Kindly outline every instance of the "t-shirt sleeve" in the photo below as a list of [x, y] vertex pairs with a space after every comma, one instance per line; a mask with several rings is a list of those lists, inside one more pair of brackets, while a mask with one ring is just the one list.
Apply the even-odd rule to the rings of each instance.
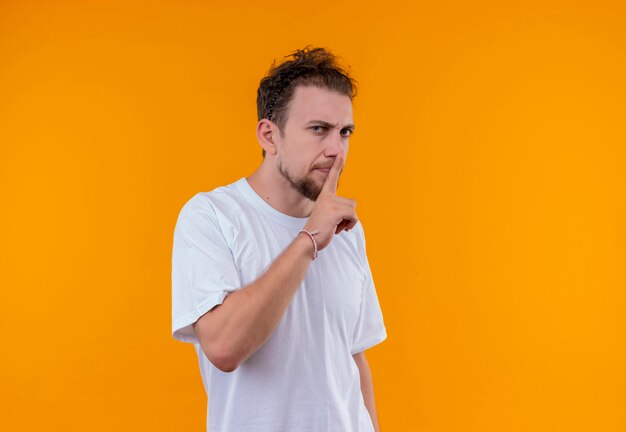
[[240, 278], [230, 250], [220, 227], [216, 213], [210, 202], [197, 195], [184, 205], [179, 214], [174, 231], [172, 255], [172, 337], [184, 342], [198, 343], [198, 340], [192, 326], [200, 317], [217, 305], [222, 303], [228, 294], [240, 288]]
[[351, 353], [356, 354], [374, 346], [385, 340], [387, 336], [382, 314], [367, 256], [365, 246], [365, 239], [363, 229], [360, 222], [356, 226], [360, 227], [355, 233], [357, 236], [357, 245], [364, 264], [365, 278], [364, 287], [359, 316], [355, 328]]

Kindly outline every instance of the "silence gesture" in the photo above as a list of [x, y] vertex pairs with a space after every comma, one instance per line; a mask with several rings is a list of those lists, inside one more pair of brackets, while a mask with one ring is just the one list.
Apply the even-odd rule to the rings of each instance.
[[321, 250], [329, 244], [333, 236], [345, 229], [346, 231], [354, 227], [358, 221], [355, 210], [356, 206], [356, 201], [336, 195], [338, 180], [339, 176], [344, 163], [344, 156], [340, 154], [336, 157], [330, 170], [307, 223], [304, 229], [308, 231], [317, 231], [316, 239], [318, 250]]

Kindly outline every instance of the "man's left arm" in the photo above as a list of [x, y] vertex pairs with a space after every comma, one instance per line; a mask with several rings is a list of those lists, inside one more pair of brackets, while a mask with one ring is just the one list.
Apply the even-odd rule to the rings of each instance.
[[359, 370], [361, 388], [365, 404], [374, 425], [375, 432], [380, 432], [376, 410], [373, 385], [371, 372], [364, 351], [353, 355], [354, 360]]

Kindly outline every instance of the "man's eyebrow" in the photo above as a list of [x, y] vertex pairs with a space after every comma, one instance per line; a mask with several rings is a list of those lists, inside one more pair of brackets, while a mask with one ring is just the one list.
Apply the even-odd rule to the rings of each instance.
[[[322, 120], [311, 120], [305, 123], [308, 125], [311, 124], [318, 124], [326, 127], [333, 128], [337, 126], [333, 124]], [[343, 128], [348, 128], [354, 131], [356, 125], [352, 124], [348, 124]]]

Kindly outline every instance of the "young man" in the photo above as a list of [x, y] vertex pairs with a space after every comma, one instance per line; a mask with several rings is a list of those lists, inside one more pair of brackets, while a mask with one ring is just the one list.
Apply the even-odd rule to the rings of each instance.
[[322, 48], [307, 48], [294, 52], [289, 60], [272, 68], [261, 82], [257, 97], [258, 114], [257, 137], [263, 151], [263, 160], [256, 172], [231, 184], [196, 194], [183, 206], [175, 226], [172, 263], [173, 338], [195, 344], [208, 401], [207, 430], [211, 432], [379, 432], [371, 376], [364, 351], [386, 339], [386, 332], [367, 257], [363, 229], [355, 214], [356, 201], [337, 195], [337, 182], [347, 157], [349, 137], [354, 132], [352, 102], [356, 89], [353, 80], [336, 63], [333, 55]]

